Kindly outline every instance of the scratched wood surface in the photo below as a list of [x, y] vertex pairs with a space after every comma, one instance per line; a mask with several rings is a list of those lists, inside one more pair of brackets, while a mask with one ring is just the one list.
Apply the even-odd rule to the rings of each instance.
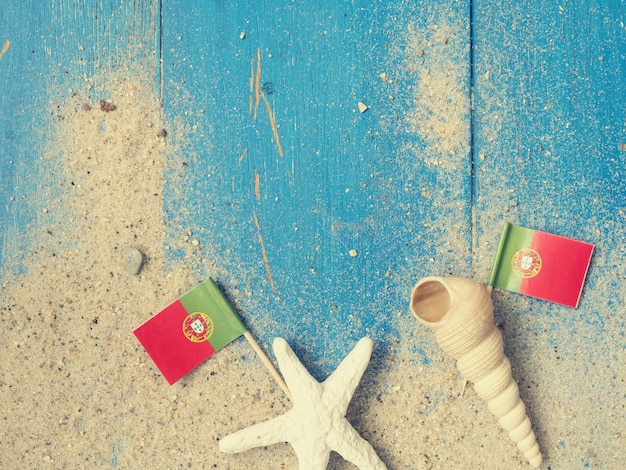
[[[188, 2], [164, 3], [163, 45], [165, 77], [164, 112], [167, 121], [184, 110], [191, 116], [181, 144], [185, 147], [185, 214], [171, 212], [173, 229], [195, 228], [199, 239], [230, 273], [224, 280], [228, 289], [246, 285], [255, 295], [237, 300], [250, 326], [272, 324], [272, 328], [256, 327], [267, 345], [273, 336], [289, 336], [299, 353], [318, 366], [321, 376], [349, 350], [355, 340], [368, 333], [384, 348], [390, 334], [398, 334], [397, 312], [404, 312], [413, 278], [429, 272], [433, 263], [459, 273], [469, 272], [471, 235], [469, 129], [468, 9], [449, 10], [451, 66], [465, 86], [455, 105], [455, 113], [462, 117], [460, 133], [442, 156], [406, 121], [413, 108], [415, 78], [407, 49], [409, 25], [426, 27], [436, 11], [421, 17], [410, 3], [342, 4], [319, 8], [315, 2], [284, 6], [279, 3], [242, 2], [227, 5], [211, 2], [190, 8]], [[446, 249], [446, 233], [451, 233], [456, 247]], [[437, 157], [446, 160], [444, 166], [425, 163]], [[365, 113], [358, 112], [359, 101], [370, 107]]]
[[86, 94], [91, 100], [111, 98], [102, 78], [107, 70], [150, 64], [155, 74], [159, 73], [158, 61], [159, 49], [158, 20], [159, 4], [151, 1], [123, 2], [15, 2], [4, 2], [0, 10], [3, 50], [0, 95], [2, 113], [0, 119], [3, 158], [0, 167], [0, 187], [3, 199], [0, 209], [2, 224], [0, 243], [3, 265], [20, 256], [15, 254], [28, 250], [28, 241], [22, 235], [31, 224], [40, 225], [45, 223], [41, 215], [48, 199], [55, 196], [53, 186], [54, 178], [41, 163], [50, 129], [50, 118], [59, 110], [52, 108], [56, 100], [50, 99], [50, 92], [62, 90], [70, 96], [79, 91]]
[[[368, 335], [377, 343], [371, 367], [382, 374], [399, 349], [410, 348], [419, 367], [437, 367], [438, 348], [430, 336], [418, 336], [406, 308], [411, 287], [421, 276], [448, 274], [487, 279], [504, 220], [592, 242], [597, 248], [579, 309], [573, 310], [503, 292], [495, 292], [496, 317], [546, 459], [546, 468], [618, 468], [625, 455], [626, 341], [624, 330], [626, 118], [623, 105], [626, 74], [626, 5], [623, 1], [545, 2], [484, 0], [337, 2], [321, 7], [314, 1], [191, 2], [187, 0], [8, 2], [0, 8], [0, 243], [3, 275], [24, 268], [14, 262], [29, 250], [31, 228], [47, 224], [47, 202], [59, 194], [54, 175], [41, 160], [47, 140], [51, 94], [82, 92], [96, 100], [109, 97], [105, 71], [137, 67], [153, 77], [170, 148], [165, 179], [166, 249], [172, 264], [201, 247], [191, 264], [198, 274], [215, 276], [265, 348], [275, 336], [285, 337], [318, 380], [330, 373], [361, 336]], [[133, 468], [116, 435], [103, 441], [111, 456], [97, 468]], [[151, 427], [136, 418], [126, 418], [138, 427]], [[132, 312], [138, 321], [154, 312]]]

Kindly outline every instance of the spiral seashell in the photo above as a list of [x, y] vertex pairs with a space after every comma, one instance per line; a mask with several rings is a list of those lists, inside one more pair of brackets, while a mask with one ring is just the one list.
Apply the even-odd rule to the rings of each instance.
[[478, 395], [487, 402], [487, 407], [498, 419], [501, 426], [509, 435], [533, 467], [538, 467], [543, 460], [523, 402], [520, 397], [517, 384], [512, 377], [510, 362], [504, 354], [502, 336], [493, 320], [493, 305], [488, 291], [476, 281], [470, 279], [451, 277], [428, 277], [419, 281], [412, 292], [410, 308], [418, 321], [433, 330], [437, 341], [442, 349], [457, 360], [457, 367], [465, 379], [472, 383]]

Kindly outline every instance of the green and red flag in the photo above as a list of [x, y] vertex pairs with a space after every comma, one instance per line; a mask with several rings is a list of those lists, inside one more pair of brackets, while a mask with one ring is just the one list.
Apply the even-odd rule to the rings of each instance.
[[174, 383], [232, 341], [245, 333], [246, 329], [238, 316], [213, 280], [209, 278], [188, 292], [134, 330], [135, 335], [170, 385]]
[[530, 296], [576, 308], [578, 304], [590, 262], [594, 246], [591, 244], [552, 234], [506, 223], [504, 227], [493, 268], [489, 285]]

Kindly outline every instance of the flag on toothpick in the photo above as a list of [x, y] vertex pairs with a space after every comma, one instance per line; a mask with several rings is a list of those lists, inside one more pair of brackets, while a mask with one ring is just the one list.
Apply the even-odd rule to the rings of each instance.
[[174, 383], [236, 338], [246, 333], [246, 328], [212, 279], [209, 278], [194, 288], [134, 330], [135, 335], [170, 385]]
[[506, 223], [502, 235], [493, 268], [489, 285], [496, 287], [576, 308], [578, 304], [594, 247], [592, 244], [536, 230], [526, 228]]

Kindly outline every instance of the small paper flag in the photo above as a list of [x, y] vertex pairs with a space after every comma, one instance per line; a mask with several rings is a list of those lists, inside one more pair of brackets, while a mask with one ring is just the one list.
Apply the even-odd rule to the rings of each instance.
[[246, 332], [246, 328], [212, 279], [209, 278], [194, 288], [134, 330], [135, 335], [170, 385], [177, 381], [229, 343]]
[[552, 234], [506, 223], [504, 228], [495, 260], [489, 285], [511, 291], [576, 308], [578, 304], [590, 262], [594, 246], [591, 244]]

